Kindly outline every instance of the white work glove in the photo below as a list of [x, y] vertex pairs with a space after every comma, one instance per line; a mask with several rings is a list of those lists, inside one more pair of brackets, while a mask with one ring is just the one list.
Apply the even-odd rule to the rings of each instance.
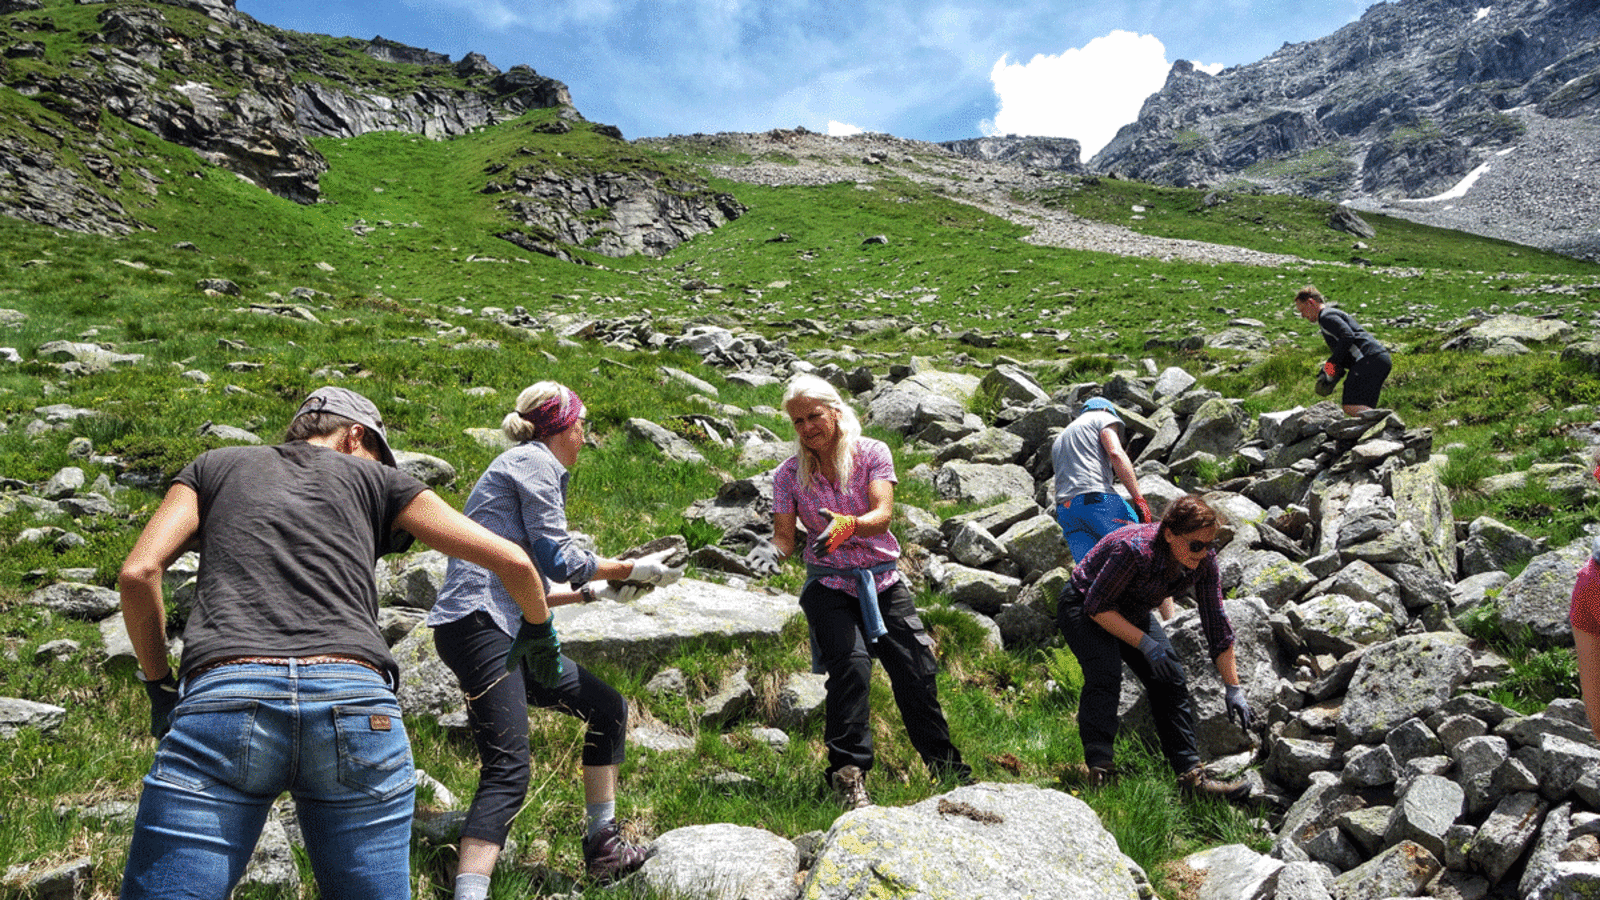
[[657, 586], [672, 585], [682, 577], [684, 569], [680, 567], [676, 568], [668, 566], [666, 561], [675, 551], [669, 548], [643, 557], [634, 561], [631, 573], [626, 580], [646, 583]]
[[653, 587], [643, 584], [620, 583], [616, 584], [608, 582], [593, 591], [594, 600], [612, 600], [622, 603], [631, 603], [648, 593]]

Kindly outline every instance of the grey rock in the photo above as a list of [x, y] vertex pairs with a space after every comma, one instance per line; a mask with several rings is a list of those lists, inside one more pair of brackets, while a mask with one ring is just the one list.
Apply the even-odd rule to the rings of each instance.
[[1540, 829], [1532, 850], [1529, 855], [1518, 886], [1522, 896], [1529, 897], [1536, 894], [1541, 884], [1556, 877], [1556, 864], [1561, 861], [1562, 852], [1566, 849], [1571, 833], [1571, 804], [1563, 804], [1549, 811]]
[[655, 839], [654, 853], [641, 869], [638, 877], [650, 891], [662, 896], [704, 898], [708, 900], [792, 900], [796, 895], [794, 882], [799, 863], [799, 851], [792, 842], [761, 829], [729, 824], [712, 824], [676, 828]]
[[1033, 495], [1034, 483], [1032, 477], [1021, 466], [1012, 464], [998, 465], [952, 461], [937, 469], [934, 478], [934, 487], [941, 498], [966, 503], [988, 503], [1019, 498], [1028, 498]]
[[395, 695], [406, 715], [442, 717], [461, 712], [465, 709], [465, 700], [455, 675], [439, 656], [433, 638], [433, 629], [426, 625], [418, 625], [403, 639], [391, 648], [391, 653], [400, 671], [400, 683]]
[[457, 474], [455, 467], [445, 460], [438, 457], [422, 453], [402, 450], [394, 452], [399, 470], [409, 474], [433, 488], [438, 488], [451, 484], [456, 480]]
[[987, 615], [997, 613], [1004, 605], [1015, 601], [1020, 594], [1021, 584], [1018, 579], [997, 573], [950, 563], [939, 568], [933, 579], [934, 586], [949, 598], [951, 603], [961, 603]]
[[1340, 900], [1382, 900], [1386, 898], [1419, 896], [1424, 886], [1438, 874], [1442, 867], [1437, 858], [1430, 852], [1414, 842], [1405, 841], [1388, 848], [1372, 859], [1334, 879], [1332, 894]]
[[1548, 800], [1557, 801], [1564, 799], [1571, 793], [1581, 778], [1589, 772], [1600, 770], [1600, 748], [1590, 743], [1582, 743], [1551, 733], [1545, 733], [1540, 736], [1538, 757], [1539, 763], [1536, 775], [1540, 794]]
[[[1025, 784], [988, 783], [964, 787], [905, 808], [871, 807], [843, 814], [835, 822], [801, 888], [801, 895], [814, 900], [843, 900], [876, 896], [882, 889], [882, 873], [893, 872], [897, 892], [906, 896], [1031, 897], [1040, 900], [1079, 900], [1085, 896], [1111, 900], [1137, 900], [1149, 886], [1142, 872], [1118, 850], [1115, 842], [1086, 804], [1070, 795]], [[928, 852], [929, 847], [965, 847], [958, 853]]]
[[1393, 784], [1398, 775], [1398, 765], [1392, 751], [1384, 744], [1354, 748], [1346, 753], [1341, 779], [1345, 784], [1357, 789], [1372, 788]]
[[1428, 849], [1435, 857], [1443, 858], [1445, 851], [1444, 835], [1463, 813], [1465, 794], [1461, 786], [1446, 778], [1424, 774], [1411, 780], [1395, 804], [1385, 830], [1385, 839], [1391, 844], [1413, 841]]
[[1004, 548], [1007, 555], [1021, 567], [1024, 572], [1045, 572], [1068, 564], [1071, 558], [1058, 523], [1051, 516], [1040, 514], [1011, 526], [999, 538], [999, 542]]
[[1483, 736], [1464, 740], [1450, 751], [1459, 769], [1456, 780], [1465, 790], [1469, 813], [1476, 815], [1498, 803], [1503, 795], [1497, 788], [1494, 777], [1501, 767], [1510, 757], [1509, 748], [1505, 740], [1497, 736]]
[[74, 466], [67, 466], [59, 470], [44, 484], [39, 495], [49, 500], [60, 500], [71, 497], [83, 488], [87, 480], [84, 472], [81, 468]]
[[755, 693], [749, 681], [747, 668], [742, 667], [724, 677], [717, 692], [700, 703], [699, 721], [702, 728], [713, 728], [726, 724], [742, 715], [754, 705]]
[[1488, 516], [1480, 516], [1469, 524], [1468, 537], [1461, 545], [1461, 568], [1464, 574], [1471, 575], [1503, 571], [1530, 558], [1542, 549], [1539, 542]]
[[1462, 636], [1434, 633], [1404, 636], [1370, 648], [1362, 658], [1340, 713], [1339, 732], [1341, 743], [1370, 743], [1382, 740], [1388, 730], [1414, 716], [1426, 715], [1446, 702], [1471, 671], [1472, 653]]
[[978, 568], [986, 566], [1008, 555], [1006, 547], [986, 530], [971, 522], [960, 524], [948, 538], [948, 551], [952, 559], [967, 567]]
[[1567, 618], [1577, 571], [1589, 557], [1591, 540], [1586, 537], [1574, 541], [1562, 548], [1535, 556], [1521, 573], [1511, 580], [1494, 602], [1502, 623], [1507, 629], [1516, 630], [1524, 626], [1531, 629], [1540, 646], [1571, 646], [1572, 638]]
[[1548, 806], [1538, 795], [1530, 792], [1510, 794], [1502, 799], [1480, 827], [1469, 855], [1472, 863], [1492, 884], [1500, 881], [1528, 848], [1541, 826]]
[[808, 673], [791, 673], [786, 679], [777, 699], [777, 724], [784, 729], [797, 730], [820, 717], [824, 708], [826, 675]]
[[755, 591], [686, 578], [671, 585], [660, 587], [631, 604], [601, 603], [560, 607], [556, 627], [565, 653], [582, 663], [603, 659], [619, 665], [640, 665], [658, 660], [684, 643], [715, 636], [738, 641], [777, 636], [789, 619], [801, 612], [795, 595]]
[[0, 697], [0, 738], [11, 739], [24, 729], [33, 729], [48, 737], [55, 736], [66, 719], [67, 711], [63, 708], [49, 704], [17, 698]]
[[1358, 649], [1394, 638], [1397, 628], [1393, 615], [1372, 604], [1333, 594], [1325, 594], [1285, 608], [1290, 621], [1298, 630], [1308, 649], [1341, 657]]
[[910, 434], [917, 423], [918, 408], [925, 398], [932, 396], [953, 400], [963, 411], [976, 393], [981, 382], [979, 378], [966, 374], [928, 370], [916, 374], [877, 391], [868, 404], [865, 422], [890, 430]]
[[1170, 458], [1179, 459], [1197, 452], [1209, 453], [1220, 458], [1231, 456], [1234, 450], [1244, 439], [1244, 416], [1238, 405], [1220, 398], [1206, 401], [1191, 417], [1187, 426], [1170, 451]]
[[103, 620], [120, 609], [120, 597], [116, 591], [95, 585], [70, 582], [60, 582], [43, 587], [29, 594], [26, 602], [74, 618], [96, 621]]
[[669, 461], [705, 464], [705, 459], [689, 441], [659, 425], [646, 419], [634, 417], [627, 420], [623, 428], [627, 435], [654, 445]]
[[1177, 863], [1186, 868], [1185, 877], [1199, 880], [1197, 896], [1211, 900], [1226, 898], [1250, 898], [1276, 879], [1285, 863], [1256, 852], [1243, 844], [1227, 844], [1188, 855]]
[[1342, 754], [1331, 740], [1318, 741], [1283, 737], [1276, 737], [1269, 740], [1269, 753], [1262, 770], [1266, 776], [1291, 791], [1303, 790], [1312, 784], [1314, 774], [1327, 772], [1337, 766], [1342, 759]]

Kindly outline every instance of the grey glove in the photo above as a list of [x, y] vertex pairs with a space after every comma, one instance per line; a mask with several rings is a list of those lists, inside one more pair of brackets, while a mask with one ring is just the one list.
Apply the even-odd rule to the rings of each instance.
[[1225, 685], [1225, 703], [1227, 715], [1230, 720], [1236, 720], [1241, 729], [1248, 731], [1253, 719], [1253, 715], [1247, 699], [1241, 685]]
[[745, 558], [751, 569], [759, 575], [776, 575], [781, 569], [782, 554], [774, 543], [763, 536], [751, 532], [745, 535], [752, 541], [752, 547]]
[[178, 684], [171, 669], [162, 679], [152, 681], [146, 680], [141, 673], [137, 673], [139, 678], [145, 689], [151, 705], [149, 732], [153, 738], [161, 739], [171, 728], [171, 715], [178, 703]]
[[551, 620], [535, 624], [522, 619], [518, 632], [507, 655], [506, 670], [511, 671], [525, 661], [528, 673], [539, 684], [548, 688], [558, 685], [563, 670], [560, 645]]
[[1146, 633], [1140, 641], [1139, 648], [1149, 662], [1154, 676], [1157, 680], [1172, 684], [1181, 684], [1184, 680], [1184, 674], [1181, 666], [1171, 653], [1169, 649]]

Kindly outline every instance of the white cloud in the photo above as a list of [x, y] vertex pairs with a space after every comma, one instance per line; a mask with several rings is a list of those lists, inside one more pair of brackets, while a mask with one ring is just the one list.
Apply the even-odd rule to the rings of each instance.
[[833, 120], [828, 120], [826, 134], [830, 136], [843, 137], [863, 133], [865, 129], [858, 126]]
[[[1080, 143], [1085, 162], [1106, 145], [1121, 126], [1134, 121], [1146, 97], [1162, 88], [1170, 68], [1164, 44], [1153, 35], [1114, 30], [1080, 48], [1071, 48], [1058, 55], [1036, 55], [1028, 63], [1012, 63], [1003, 55], [994, 65], [989, 76], [1000, 105], [993, 119], [980, 122], [980, 130], [988, 136], [1006, 134], [1076, 138]], [[1215, 74], [1221, 65], [1197, 65], [1201, 69]]]

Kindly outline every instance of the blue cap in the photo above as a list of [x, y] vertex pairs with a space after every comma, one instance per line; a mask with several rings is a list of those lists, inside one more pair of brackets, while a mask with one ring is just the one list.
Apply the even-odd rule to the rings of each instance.
[[1102, 397], [1094, 397], [1084, 402], [1082, 409], [1084, 413], [1094, 410], [1104, 410], [1109, 412], [1121, 420], [1120, 412], [1112, 402]]

